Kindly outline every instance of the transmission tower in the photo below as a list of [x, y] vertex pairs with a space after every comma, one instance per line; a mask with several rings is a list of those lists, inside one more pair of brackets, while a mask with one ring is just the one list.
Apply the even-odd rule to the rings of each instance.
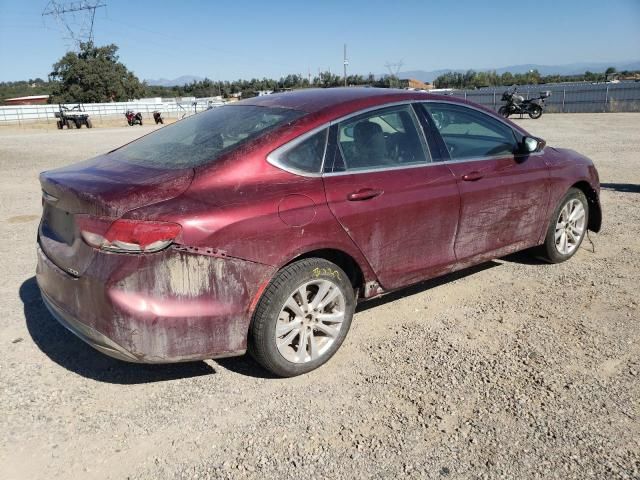
[[93, 32], [96, 10], [103, 7], [107, 4], [100, 0], [84, 0], [69, 2], [59, 2], [54, 0], [50, 0], [42, 12], [42, 17], [51, 16], [66, 30], [67, 34], [65, 38], [69, 40], [77, 47], [82, 42], [93, 42]]
[[399, 72], [403, 65], [404, 65], [403, 60], [401, 60], [395, 63], [385, 62], [385, 66], [388, 70], [390, 74], [391, 78], [390, 77], [390, 86], [394, 86], [393, 85], [391, 85], [392, 80], [394, 82], [399, 79], [398, 78]]

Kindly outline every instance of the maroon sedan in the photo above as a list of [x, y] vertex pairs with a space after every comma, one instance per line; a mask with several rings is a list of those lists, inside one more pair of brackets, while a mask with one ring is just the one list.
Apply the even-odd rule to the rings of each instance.
[[562, 262], [575, 254], [588, 230], [600, 230], [599, 178], [592, 161], [574, 151], [550, 147], [515, 124], [473, 104], [449, 97], [384, 89], [352, 88], [301, 91], [247, 100], [192, 116], [94, 159], [41, 174], [44, 210], [39, 230], [37, 279], [47, 308], [64, 326], [103, 353], [132, 362], [172, 362], [240, 355], [249, 350], [261, 365], [278, 375], [291, 376], [310, 371], [327, 361], [345, 340], [357, 301], [527, 248], [551, 262]]

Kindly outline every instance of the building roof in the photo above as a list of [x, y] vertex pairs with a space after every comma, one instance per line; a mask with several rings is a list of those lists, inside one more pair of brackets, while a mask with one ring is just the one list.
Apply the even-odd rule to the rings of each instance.
[[34, 95], [32, 96], [17, 97], [13, 98], [5, 99], [5, 101], [19, 101], [36, 100], [47, 99], [51, 95]]

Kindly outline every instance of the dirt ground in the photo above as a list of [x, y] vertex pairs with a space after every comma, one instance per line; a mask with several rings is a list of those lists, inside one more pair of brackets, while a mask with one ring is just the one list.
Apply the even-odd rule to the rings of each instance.
[[0, 302], [6, 313], [0, 317], [0, 477], [4, 479], [63, 479], [376, 478], [429, 478], [582, 479], [640, 478], [640, 205], [640, 114], [558, 114], [519, 122], [552, 145], [575, 149], [593, 158], [601, 174], [604, 227], [568, 263], [546, 266], [521, 253], [393, 294], [361, 306], [345, 343], [329, 364], [305, 376], [286, 380], [270, 378], [249, 357], [166, 366], [145, 366], [122, 363], [95, 352], [56, 323], [44, 309], [35, 281], [35, 239], [40, 210], [39, 172], [93, 156], [151, 130], [154, 126], [64, 131], [0, 128], [0, 239], [3, 245]]

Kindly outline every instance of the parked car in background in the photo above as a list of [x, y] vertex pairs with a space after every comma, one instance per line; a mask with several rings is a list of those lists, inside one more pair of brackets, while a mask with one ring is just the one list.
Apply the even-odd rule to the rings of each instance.
[[526, 248], [550, 262], [564, 262], [576, 253], [588, 229], [600, 230], [599, 178], [592, 161], [577, 152], [552, 147], [497, 114], [459, 99], [418, 92], [365, 88], [341, 88], [299, 91], [253, 98], [196, 114], [99, 157], [41, 174], [44, 211], [39, 229], [37, 278], [46, 306], [61, 323], [97, 349], [119, 359], [136, 362], [172, 362], [240, 355], [249, 350], [259, 363], [279, 376], [291, 376], [311, 371], [326, 362], [341, 345], [349, 329], [357, 302]]

